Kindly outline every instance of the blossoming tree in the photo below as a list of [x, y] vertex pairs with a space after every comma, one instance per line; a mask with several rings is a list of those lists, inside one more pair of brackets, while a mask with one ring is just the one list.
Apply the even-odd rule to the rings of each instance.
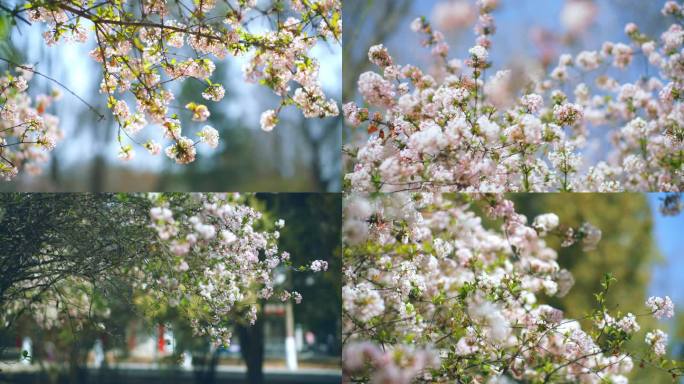
[[[562, 54], [556, 66], [545, 77], [529, 78], [530, 85], [517, 95], [510, 94], [511, 71], [501, 70], [488, 76], [487, 70], [492, 67], [490, 52], [495, 49], [491, 37], [497, 31], [493, 14], [499, 0], [478, 0], [479, 16], [475, 27], [476, 41], [462, 60], [453, 58], [444, 35], [434, 29], [425, 18], [417, 18], [411, 25], [412, 30], [424, 37], [422, 43], [434, 56], [434, 72], [428, 73], [415, 66], [397, 64], [383, 44], [370, 47], [368, 58], [379, 70], [360, 74], [357, 84], [363, 103], [350, 101], [344, 105], [344, 114], [350, 127], [362, 127], [370, 134], [360, 143], [351, 143], [345, 148], [352, 167], [346, 175], [347, 189], [358, 191], [430, 190], [435, 191], [679, 191], [684, 187], [684, 140], [681, 96], [683, 31], [681, 21], [684, 14], [680, 2], [668, 1], [662, 10], [663, 17], [672, 24], [659, 36], [647, 36], [633, 22], [625, 26], [626, 42], [606, 42], [597, 50], [585, 50], [576, 55]], [[595, 163], [588, 163], [581, 154], [590, 141], [592, 131], [604, 132], [611, 127], [609, 157]], [[616, 80], [633, 67], [637, 55], [645, 56], [648, 69], [642, 76], [623, 82]]]
[[[573, 286], [573, 275], [559, 266], [556, 252], [544, 240], [554, 235], [562, 238], [562, 247], [578, 243], [586, 250], [594, 248], [601, 239], [601, 231], [587, 222], [578, 228], [564, 227], [554, 213], [541, 214], [528, 223], [526, 216], [516, 213], [512, 202], [499, 195], [454, 195], [403, 193], [377, 196], [351, 195], [345, 203], [344, 238], [343, 337], [345, 341], [343, 356], [345, 379], [349, 382], [472, 382], [505, 383], [512, 380], [537, 383], [561, 382], [624, 383], [635, 364], [654, 366], [675, 377], [684, 374], [684, 364], [666, 359], [667, 335], [660, 329], [648, 329], [641, 342], [651, 348], [644, 354], [629, 343], [640, 329], [638, 317], [671, 318], [675, 312], [670, 297], [651, 297], [643, 305], [643, 312], [623, 313], [606, 304], [606, 295], [615, 282], [609, 273], [603, 277], [601, 291], [595, 294], [596, 307], [585, 318], [569, 319], [561, 310], [542, 303], [543, 297], [564, 296]], [[499, 229], [486, 229], [483, 219], [500, 223]]]
[[297, 272], [322, 272], [328, 269], [327, 261], [315, 260], [309, 265], [293, 266], [287, 253], [278, 249], [279, 230], [285, 223], [281, 220], [272, 222], [251, 206], [245, 196], [221, 194], [79, 195], [5, 194], [0, 209], [3, 226], [0, 265], [0, 319], [3, 329], [13, 329], [19, 319], [29, 319], [46, 330], [95, 328], [105, 332], [107, 320], [111, 314], [109, 299], [124, 284], [131, 287], [134, 303], [140, 303], [140, 314], [154, 316], [151, 306], [173, 308], [189, 322], [196, 336], [207, 336], [216, 346], [229, 344], [233, 325], [254, 323], [260, 310], [257, 302], [271, 298], [299, 303], [303, 298], [298, 292], [285, 290], [274, 283], [275, 270], [287, 269]]
[[[119, 128], [120, 158], [131, 159], [134, 155], [134, 145], [140, 145], [156, 156], [165, 144], [164, 153], [178, 163], [187, 164], [195, 160], [197, 144], [203, 143], [214, 149], [218, 144], [218, 131], [209, 125], [196, 131], [196, 139], [192, 139], [187, 129], [182, 129], [178, 115], [169, 111], [176, 108], [192, 116], [192, 121], [203, 122], [211, 115], [211, 107], [203, 103], [219, 102], [227, 92], [222, 85], [211, 81], [216, 61], [231, 57], [246, 60], [243, 70], [246, 81], [263, 85], [280, 97], [280, 103], [261, 115], [261, 129], [271, 131], [277, 124], [281, 109], [293, 105], [308, 118], [319, 118], [338, 115], [337, 102], [326, 97], [319, 80], [319, 63], [310, 51], [320, 42], [339, 44], [341, 37], [340, 0], [310, 0], [274, 1], [240, 0], [221, 2], [210, 0], [186, 2], [157, 0], [137, 2], [115, 1], [92, 2], [84, 1], [54, 1], [30, 0], [17, 5], [14, 10], [1, 6], [19, 22], [45, 24], [44, 40], [49, 47], [65, 42], [92, 43], [96, 46], [90, 53], [91, 58], [101, 65], [103, 77], [100, 88]], [[37, 119], [35, 109], [22, 112], [18, 108], [30, 108], [20, 94], [26, 90], [26, 77], [4, 78], [0, 104], [2, 111], [1, 131], [2, 177], [13, 177], [26, 164], [34, 164], [33, 158], [45, 156], [42, 150], [52, 148], [57, 140], [56, 118], [47, 116]], [[206, 86], [201, 98], [182, 106], [174, 105], [173, 84], [185, 80], [200, 82]], [[167, 143], [151, 140], [142, 143], [137, 137], [139, 132], [149, 126], [157, 126]]]

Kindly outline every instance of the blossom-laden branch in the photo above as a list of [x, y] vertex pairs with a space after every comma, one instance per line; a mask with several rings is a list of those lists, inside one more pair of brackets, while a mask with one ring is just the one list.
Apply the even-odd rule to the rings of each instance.
[[[44, 22], [48, 28], [43, 35], [48, 47], [63, 41], [85, 42], [94, 39], [96, 46], [89, 55], [101, 65], [103, 73], [100, 92], [105, 95], [119, 128], [120, 157], [127, 160], [135, 156], [133, 144], [139, 144], [156, 156], [164, 144], [151, 139], [142, 144], [135, 138], [141, 130], [151, 124], [160, 126], [165, 139], [171, 142], [163, 152], [178, 163], [185, 164], [195, 161], [197, 144], [202, 142], [213, 148], [219, 145], [218, 131], [207, 125], [197, 132], [198, 140], [191, 139], [181, 127], [178, 114], [168, 112], [175, 97], [169, 86], [174, 82], [191, 79], [206, 85], [201, 97], [212, 102], [221, 101], [226, 91], [222, 85], [211, 81], [216, 61], [230, 56], [247, 58], [243, 69], [245, 80], [268, 87], [281, 99], [278, 107], [264, 112], [261, 119], [262, 130], [270, 131], [277, 125], [279, 113], [284, 107], [292, 105], [301, 110], [306, 118], [320, 118], [339, 115], [337, 103], [324, 95], [319, 78], [319, 63], [311, 54], [312, 49], [322, 40], [339, 44], [341, 40], [341, 0], [319, 0], [265, 1], [260, 5], [254, 0], [235, 0], [219, 2], [215, 0], [186, 1], [145, 0], [140, 2], [112, 1], [97, 2], [69, 0], [54, 1], [30, 0], [19, 10], [26, 13], [29, 22]], [[185, 106], [194, 121], [203, 122], [210, 116], [210, 108], [196, 101]], [[264, 20], [268, 27], [264, 29], [261, 25], [250, 30], [255, 20]], [[131, 108], [126, 100], [128, 94], [134, 97], [135, 107]]]
[[59, 119], [55, 116], [46, 112], [47, 108], [56, 100], [60, 98], [60, 92], [54, 91], [49, 95], [38, 95], [32, 99], [28, 94], [28, 84], [35, 72], [30, 66], [17, 66], [13, 72], [7, 71], [0, 78], [0, 178], [9, 180], [18, 174], [20, 169], [25, 169], [30, 173], [39, 173], [41, 164], [47, 161], [47, 153], [53, 149], [58, 141], [62, 139], [63, 134], [59, 126]]
[[[365, 105], [349, 102], [343, 107], [346, 120], [352, 127], [365, 126], [370, 136], [366, 141], [349, 147], [353, 168], [346, 176], [346, 188], [357, 191], [431, 190], [436, 191], [679, 191], [684, 188], [684, 123], [682, 99], [684, 76], [681, 51], [684, 42], [683, 11], [679, 3], [669, 0], [661, 12], [675, 22], [658, 38], [647, 36], [632, 22], [625, 27], [628, 43], [605, 42], [600, 50], [582, 51], [574, 57], [567, 54], [561, 56], [558, 65], [546, 77], [533, 79], [523, 93], [516, 96], [511, 90], [511, 72], [503, 69], [487, 79], [486, 70], [492, 66], [489, 53], [493, 50], [491, 36], [496, 30], [492, 11], [498, 6], [499, 0], [478, 0], [480, 14], [475, 29], [477, 40], [464, 60], [449, 59], [449, 47], [443, 34], [435, 31], [425, 18], [416, 19], [410, 27], [425, 37], [423, 44], [431, 49], [436, 63], [435, 74], [428, 74], [413, 65], [397, 65], [385, 47], [376, 44], [368, 52], [369, 60], [380, 68], [380, 73], [367, 72], [360, 75], [357, 86]], [[605, 132], [606, 126], [615, 128], [610, 137], [611, 152], [605, 161], [589, 164], [581, 157], [594, 128]], [[610, 66], [619, 71], [628, 69], [639, 55], [643, 55], [648, 73], [631, 83], [621, 83], [607, 73]], [[595, 80], [593, 84], [575, 81], [586, 78]], [[571, 89], [574, 83], [574, 91], [568, 95], [562, 89]]]
[[[665, 359], [667, 335], [660, 330], [650, 330], [643, 339], [650, 351], [644, 354], [629, 350], [627, 344], [641, 328], [636, 319], [641, 316], [672, 317], [675, 309], [669, 297], [648, 299], [643, 314], [622, 313], [608, 308], [605, 297], [616, 280], [607, 273], [602, 282], [602, 290], [595, 295], [597, 307], [584, 319], [567, 319], [561, 310], [539, 302], [542, 295], [563, 297], [575, 282], [571, 273], [559, 267], [556, 250], [547, 246], [546, 237], [559, 235], [564, 247], [579, 242], [585, 250], [593, 249], [600, 240], [602, 231], [588, 223], [576, 228], [564, 228], [554, 213], [537, 216], [529, 225], [526, 217], [516, 212], [512, 202], [499, 195], [450, 195], [403, 192], [378, 196], [352, 195], [345, 201], [344, 214], [343, 359], [346, 382], [508, 383], [512, 380], [533, 383], [566, 382], [597, 383], [624, 383], [635, 362], [657, 366], [676, 377], [684, 374], [684, 364]], [[499, 230], [485, 228], [482, 222], [485, 218], [502, 224]]]
[[[145, 265], [135, 271], [140, 287], [153, 293], [156, 299], [189, 313], [199, 306], [207, 309], [199, 316], [193, 317], [191, 324], [197, 334], [206, 335], [219, 344], [228, 345], [231, 337], [231, 330], [237, 319], [242, 318], [245, 323], [254, 324], [257, 318], [258, 300], [271, 298], [275, 295], [282, 301], [293, 300], [298, 304], [303, 299], [300, 293], [275, 288], [273, 279], [277, 268], [291, 268], [289, 253], [279, 251], [277, 244], [280, 234], [278, 230], [284, 226], [284, 220], [275, 221], [275, 230], [259, 230], [262, 213], [248, 206], [235, 203], [240, 201], [239, 195], [229, 196], [202, 195], [195, 206], [174, 206], [173, 201], [157, 200], [151, 211], [152, 225], [161, 241], [167, 246], [172, 255], [167, 264], [160, 272], [157, 266]], [[327, 262], [316, 259], [309, 268], [298, 268], [318, 272], [327, 270]]]

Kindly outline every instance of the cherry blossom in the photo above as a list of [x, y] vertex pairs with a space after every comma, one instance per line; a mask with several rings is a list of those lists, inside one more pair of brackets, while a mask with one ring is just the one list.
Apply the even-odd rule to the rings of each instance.
[[669, 296], [663, 297], [650, 297], [646, 302], [646, 306], [653, 311], [653, 316], [659, 319], [666, 318], [670, 318], [674, 316], [674, 305]]
[[320, 260], [316, 260], [311, 263], [310, 269], [315, 272], [326, 271], [328, 268], [328, 263], [324, 261]]
[[277, 124], [278, 120], [276, 111], [272, 110], [267, 111], [263, 112], [260, 119], [261, 129], [268, 132], [272, 131]]
[[[340, 44], [341, 40], [341, 0], [300, 0], [277, 2], [233, 0], [224, 2], [204, 1], [183, 4], [173, 1], [145, 1], [141, 2], [105, 1], [94, 5], [85, 2], [28, 0], [17, 8], [26, 11], [28, 22], [39, 22], [45, 25], [44, 39], [48, 47], [70, 42], [95, 44], [89, 56], [101, 65], [102, 75], [100, 91], [105, 97], [119, 127], [120, 158], [131, 159], [134, 155], [134, 145], [140, 145], [154, 155], [160, 152], [160, 146], [166, 146], [165, 154], [182, 165], [195, 161], [197, 143], [205, 143], [215, 149], [218, 131], [211, 131], [210, 140], [191, 141], [187, 128], [181, 127], [175, 111], [185, 112], [175, 102], [172, 83], [188, 80], [205, 84], [202, 98], [213, 103], [223, 100], [227, 89], [212, 81], [217, 61], [232, 57], [244, 61], [244, 81], [266, 86], [281, 99], [279, 105], [267, 113], [266, 125], [262, 117], [262, 129], [271, 131], [278, 122], [278, 115], [283, 108], [291, 105], [301, 110], [306, 118], [321, 118], [339, 115], [337, 102], [325, 96], [319, 77], [320, 64], [311, 51], [320, 43]], [[185, 105], [193, 121], [202, 122], [208, 119], [214, 106], [201, 104], [196, 100]], [[150, 126], [156, 126], [170, 143], [141, 143], [138, 139], [139, 132]], [[18, 171], [9, 157], [2, 171], [3, 177], [14, 174]], [[203, 130], [199, 136], [207, 136]]]
[[[355, 132], [345, 149], [349, 165], [344, 189], [359, 192], [387, 192], [409, 190], [481, 192], [523, 191], [530, 192], [555, 191], [664, 191], [676, 192], [684, 189], [684, 144], [681, 91], [684, 72], [680, 70], [681, 50], [684, 43], [681, 8], [678, 2], [668, 2], [662, 10], [669, 25], [659, 36], [647, 36], [632, 22], [625, 27], [625, 42], [604, 42], [598, 50], [584, 50], [575, 55], [562, 54], [546, 76], [529, 75], [529, 86], [515, 96], [510, 89], [511, 72], [505, 69], [491, 73], [490, 53], [496, 49], [490, 36], [496, 31], [494, 13], [498, 3], [478, 1], [479, 17], [475, 25], [476, 40], [461, 59], [452, 59], [443, 35], [434, 29], [424, 17], [411, 22], [411, 29], [427, 38], [421, 40], [435, 58], [430, 73], [414, 65], [397, 64], [384, 45], [375, 45], [369, 49], [369, 59], [379, 70], [360, 73], [358, 81], [359, 102], [347, 101], [343, 108], [345, 119]], [[591, 1], [566, 1], [566, 8], [583, 9], [584, 20], [565, 20], [573, 30], [591, 19]], [[596, 141], [594, 131], [607, 138], [605, 157], [589, 162], [586, 153]], [[633, 71], [637, 55], [645, 55], [649, 67], [647, 73], [621, 83], [616, 79], [628, 77], [621, 72]], [[358, 132], [361, 126], [369, 134]]]
[[464, 28], [470, 24], [475, 18], [477, 16], [475, 10], [470, 1], [464, 0], [453, 0], [451, 1], [438, 3], [434, 8], [433, 13], [433, 18], [438, 28], [446, 31]]
[[660, 330], [657, 329], [652, 332], [647, 333], [645, 337], [646, 343], [653, 347], [653, 353], [660, 356], [666, 354], [666, 348], [667, 344], [668, 336], [667, 334]]
[[[557, 250], [548, 246], [550, 237], [563, 238], [562, 247], [578, 242], [586, 251], [600, 241], [600, 229], [587, 223], [578, 228], [563, 226], [553, 212], [537, 216], [529, 226], [527, 216], [517, 213], [512, 202], [501, 195], [420, 193], [401, 192], [390, 194], [351, 194], [345, 199], [343, 234], [344, 254], [343, 319], [343, 361], [345, 382], [438, 383], [467, 382], [489, 383], [500, 382], [626, 382], [635, 360], [659, 367], [676, 377], [683, 372], [679, 363], [663, 359], [668, 336], [660, 330], [649, 330], [644, 341], [654, 352], [647, 355], [627, 348], [627, 344], [641, 328], [637, 318], [648, 314], [621, 313], [606, 306], [605, 297], [616, 281], [607, 273], [601, 281], [602, 290], [596, 294], [596, 310], [582, 319], [570, 319], [560, 310], [544, 303], [546, 297], [563, 297], [575, 283], [570, 272], [559, 267]], [[666, 299], [649, 299], [645, 306], [655, 310], [671, 309]], [[485, 227], [485, 220], [498, 224]]]
[[52, 103], [60, 98], [60, 92], [54, 91], [48, 95], [40, 94], [34, 97], [28, 95], [29, 82], [34, 74], [34, 68], [24, 65], [14, 68], [13, 72], [7, 71], [0, 78], [0, 178], [10, 180], [23, 170], [33, 174], [41, 173], [41, 164], [48, 160], [48, 154], [64, 136], [59, 126], [59, 118], [47, 112]]

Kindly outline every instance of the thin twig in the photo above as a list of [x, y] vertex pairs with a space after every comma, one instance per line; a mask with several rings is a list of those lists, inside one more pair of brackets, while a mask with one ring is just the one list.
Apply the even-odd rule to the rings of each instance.
[[13, 10], [4, 5], [5, 4], [0, 3], [0, 9], [1, 9], [7, 12], [13, 17], [18, 19], [22, 21], [28, 25], [31, 25], [31, 22], [30, 22], [25, 18], [23, 16], [19, 15], [17, 10], [15, 9]]
[[58, 85], [69, 93], [75, 97], [84, 104], [94, 113], [98, 116], [98, 121], [104, 120], [105, 116], [98, 111], [95, 107], [90, 104], [81, 97], [74, 92], [65, 85], [59, 81], [49, 76], [37, 71], [31, 67], [19, 64], [5, 58], [0, 57], [0, 61], [3, 61], [9, 64], [22, 69], [29, 71], [50, 81]]

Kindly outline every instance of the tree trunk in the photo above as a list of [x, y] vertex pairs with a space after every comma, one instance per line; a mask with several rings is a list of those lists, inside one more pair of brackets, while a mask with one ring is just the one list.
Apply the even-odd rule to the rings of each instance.
[[68, 371], [69, 383], [84, 384], [88, 383], [87, 358], [87, 352], [82, 351], [79, 343], [75, 343], [77, 344], [71, 348], [72, 352], [69, 357], [69, 366]]
[[90, 182], [90, 188], [92, 192], [101, 192], [105, 189], [106, 166], [105, 160], [102, 155], [97, 155], [94, 159], [92, 169], [91, 167]]
[[260, 384], [264, 383], [263, 367], [264, 355], [264, 331], [263, 316], [258, 316], [256, 323], [252, 326], [238, 326], [237, 329], [240, 342], [240, 347], [242, 356], [247, 366], [247, 373], [246, 380], [248, 384]]
[[200, 359], [196, 359], [198, 362], [193, 362], [195, 382], [199, 384], [212, 384], [216, 382], [216, 375], [219, 359], [219, 349], [217, 348], [212, 351], [208, 353], [212, 355], [209, 358], [208, 354], [204, 354], [201, 360], [201, 365], [200, 363]]
[[322, 170], [320, 149], [325, 136], [325, 135], [319, 138], [315, 137], [315, 132], [312, 132], [311, 125], [307, 122], [299, 124], [304, 137], [310, 147], [312, 158], [311, 170], [314, 184], [315, 191], [324, 192], [327, 190], [327, 182], [324, 178]]

